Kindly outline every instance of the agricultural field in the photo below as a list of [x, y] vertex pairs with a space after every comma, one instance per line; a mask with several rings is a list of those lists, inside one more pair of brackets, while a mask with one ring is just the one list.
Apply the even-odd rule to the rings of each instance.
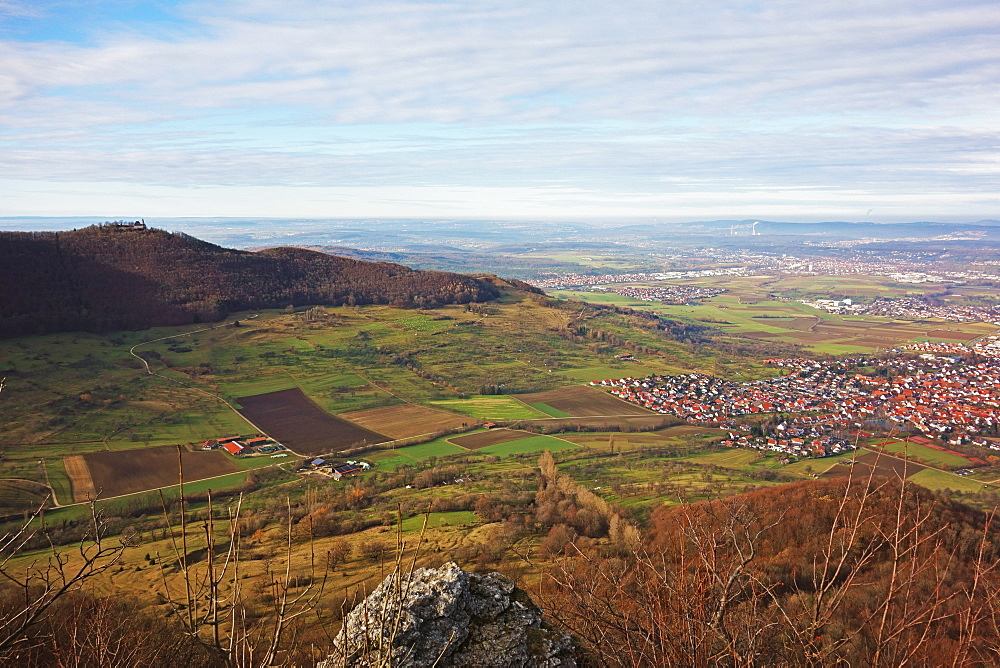
[[679, 418], [668, 415], [650, 413], [643, 415], [633, 415], [617, 417], [591, 417], [549, 418], [519, 421], [514, 422], [515, 426], [535, 426], [551, 431], [585, 429], [595, 431], [648, 431], [666, 428], [682, 422]]
[[575, 444], [563, 439], [550, 436], [530, 436], [525, 438], [487, 446], [478, 449], [477, 453], [493, 455], [504, 457], [514, 454], [539, 453], [547, 450], [553, 452], [577, 448]]
[[[309, 400], [332, 415], [410, 404], [441, 409], [485, 421], [544, 419], [573, 411], [538, 411], [518, 400], [511, 392], [540, 391], [577, 383], [570, 374], [626, 366], [613, 357], [628, 350], [571, 341], [559, 334], [581, 310], [548, 305], [546, 299], [515, 293], [488, 305], [452, 306], [426, 311], [378, 306], [324, 309], [308, 321], [301, 312], [263, 311], [220, 323], [101, 335], [78, 333], [19, 338], [0, 342], [0, 361], [8, 381], [0, 399], [6, 422], [0, 440], [6, 456], [0, 475], [44, 481], [44, 476], [32, 469], [41, 458], [52, 468], [66, 455], [203, 441], [226, 434], [254, 431], [244, 418], [221, 400], [299, 389]], [[692, 355], [684, 346], [659, 333], [635, 330], [636, 341], [651, 348], [645, 366], [666, 369], [680, 359], [686, 368], [714, 369], [717, 361], [709, 354]], [[629, 332], [625, 315], [599, 314], [590, 316], [591, 325]], [[156, 375], [147, 374], [141, 361], [128, 352], [134, 346]]]
[[[89, 472], [93, 488], [99, 496], [106, 498], [139, 492], [178, 484], [178, 464], [177, 447], [161, 446], [131, 450], [88, 453], [82, 456]], [[185, 480], [193, 482], [222, 475], [239, 473], [240, 469], [221, 451], [193, 452], [182, 449], [181, 461], [184, 469]], [[73, 490], [77, 501], [86, 501], [82, 498]]]
[[594, 387], [583, 385], [537, 393], [518, 395], [518, 399], [528, 405], [541, 404], [572, 417], [589, 417], [650, 415], [654, 412], [622, 400]]
[[383, 434], [393, 439], [404, 439], [444, 430], [466, 428], [475, 422], [453, 413], [412, 405], [397, 405], [388, 407], [370, 409], [342, 414], [338, 416], [364, 428]]
[[[782, 466], [780, 470], [785, 473], [789, 473], [799, 475], [821, 475], [830, 471], [835, 467], [845, 465], [849, 465], [853, 460], [855, 456], [855, 451], [851, 451], [838, 455], [816, 459], [805, 459]], [[857, 454], [864, 454], [866, 450], [861, 450]]]
[[285, 445], [295, 453], [306, 455], [330, 454], [366, 443], [371, 444], [393, 440], [379, 433], [369, 430], [325, 412], [312, 402], [297, 388], [264, 394], [240, 398], [240, 412], [265, 433]]
[[474, 450], [490, 446], [526, 438], [534, 435], [527, 432], [516, 430], [498, 428], [491, 430], [468, 435], [449, 438], [450, 442], [470, 450]]
[[931, 464], [936, 464], [949, 467], [962, 467], [969, 466], [971, 462], [960, 455], [929, 447], [921, 444], [896, 440], [879, 441], [881, 449], [894, 454], [905, 454]]
[[978, 493], [992, 487], [978, 480], [974, 480], [959, 476], [952, 473], [928, 468], [911, 475], [909, 480], [926, 488], [936, 491], [948, 490]]
[[868, 475], [872, 473], [898, 479], [910, 478], [915, 474], [928, 469], [920, 464], [870, 450], [865, 449], [857, 454], [852, 460], [844, 460], [843, 463], [830, 468], [820, 477], [838, 477], [850, 475]]
[[545, 417], [546, 414], [525, 404], [512, 396], [506, 395], [496, 396], [476, 396], [465, 399], [458, 399], [430, 402], [431, 405], [459, 412], [481, 420], [489, 420], [502, 421], [531, 419]]
[[638, 300], [610, 292], [556, 291], [555, 296], [653, 311], [669, 317], [702, 324], [732, 334], [768, 341], [798, 344], [808, 351], [820, 354], [848, 354], [873, 351], [921, 341], [964, 342], [994, 331], [995, 327], [987, 323], [955, 323], [937, 319], [911, 320], [872, 316], [836, 315], [793, 301], [797, 299], [896, 297], [927, 294], [927, 287], [887, 283], [885, 277], [845, 276], [832, 277], [772, 276], [733, 277], [720, 276], [633, 285], [645, 287], [661, 287], [665, 285], [688, 285], [723, 288], [727, 292], [693, 305], [668, 305]]
[[87, 461], [83, 455], [70, 455], [63, 459], [64, 468], [69, 479], [72, 492], [72, 499], [66, 500], [79, 503], [98, 498], [98, 491], [94, 484]]
[[542, 412], [543, 413], [552, 417], [557, 417], [561, 418], [572, 417], [571, 415], [541, 402], [535, 402], [527, 404], [531, 407]]
[[13, 479], [0, 480], [0, 515], [5, 516], [14, 515], [28, 511], [35, 511], [48, 501], [49, 506], [53, 505], [50, 495], [50, 489], [45, 485], [31, 480]]

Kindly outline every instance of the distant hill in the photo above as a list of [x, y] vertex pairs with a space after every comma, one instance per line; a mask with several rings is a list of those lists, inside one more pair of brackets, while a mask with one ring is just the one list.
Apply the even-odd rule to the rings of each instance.
[[0, 337], [66, 331], [111, 331], [217, 320], [234, 311], [308, 304], [336, 305], [391, 304], [422, 307], [487, 300], [498, 296], [497, 288], [488, 281], [452, 273], [414, 270], [398, 264], [362, 261], [296, 248], [272, 248], [255, 253], [228, 249], [185, 235], [154, 229], [129, 229], [104, 224], [67, 232], [0, 232]]

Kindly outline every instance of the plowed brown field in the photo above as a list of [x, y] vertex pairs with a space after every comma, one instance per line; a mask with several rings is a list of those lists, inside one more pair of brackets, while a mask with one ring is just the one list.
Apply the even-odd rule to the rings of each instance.
[[[177, 448], [172, 445], [129, 450], [93, 452], [82, 455], [97, 493], [102, 497], [110, 497], [164, 487], [178, 484]], [[184, 449], [182, 453], [185, 481], [193, 481], [241, 471], [239, 467], [228, 459], [221, 451], [191, 452]], [[78, 495], [74, 486], [74, 497]]]
[[372, 430], [395, 439], [405, 438], [427, 434], [437, 431], [462, 427], [464, 425], [474, 425], [477, 421], [473, 418], [415, 405], [397, 405], [344, 413], [338, 416], [364, 428]]
[[650, 415], [652, 412], [642, 407], [622, 400], [601, 390], [591, 386], [584, 385], [562, 388], [538, 393], [513, 395], [519, 400], [527, 404], [540, 402], [574, 417], [638, 415]]
[[313, 456], [333, 453], [366, 443], [373, 444], [394, 440], [387, 436], [331, 415], [315, 404], [297, 388], [238, 398], [241, 407], [239, 412], [265, 433], [300, 454]]

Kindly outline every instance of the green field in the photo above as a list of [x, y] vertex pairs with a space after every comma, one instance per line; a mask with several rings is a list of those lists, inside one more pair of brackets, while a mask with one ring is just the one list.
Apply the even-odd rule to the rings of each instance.
[[891, 441], [881, 447], [886, 451], [895, 454], [905, 453], [912, 457], [916, 457], [927, 462], [952, 467], [962, 467], [970, 465], [969, 460], [963, 457], [934, 449], [926, 446], [914, 443], [905, 443], [901, 441]]
[[[614, 355], [625, 351], [568, 340], [559, 334], [586, 307], [556, 308], [515, 293], [486, 306], [452, 306], [426, 311], [379, 306], [325, 309], [321, 322], [306, 322], [300, 313], [262, 311], [257, 319], [241, 313], [239, 328], [226, 323], [103, 335], [70, 333], [6, 340], [0, 346], [7, 384], [2, 398], [5, 426], [0, 439], [6, 458], [0, 465], [0, 476], [45, 481], [36, 466], [39, 458], [51, 462], [51, 475], [60, 497], [69, 495], [57, 461], [69, 454], [204, 441], [226, 435], [257, 431], [220, 400], [297, 387], [331, 414], [408, 402], [445, 409], [484, 420], [501, 421], [550, 417], [561, 413], [535, 410], [516, 399], [517, 393], [542, 391], [575, 383], [573, 376], [606, 376], [605, 369], [626, 365], [633, 374], [640, 368], [615, 362]], [[590, 314], [590, 324], [657, 350], [647, 368], [668, 367], [675, 354], [683, 358], [686, 369], [714, 363], [708, 355], [693, 356], [667, 336], [634, 328], [627, 316], [609, 313]], [[141, 362], [128, 353], [136, 344], [156, 375], [146, 374]], [[484, 387], [509, 394], [484, 394]]]
[[934, 491], [940, 491], [946, 489], [963, 492], [980, 492], [988, 488], [986, 484], [979, 481], [966, 478], [947, 472], [933, 469], [925, 469], [907, 478], [908, 480]]
[[554, 408], [542, 402], [535, 402], [527, 404], [527, 405], [552, 417], [572, 417], [568, 413]]
[[[456, 511], [452, 512], [436, 512], [428, 514], [426, 528], [431, 529], [443, 526], [458, 526], [475, 524], [477, 520], [475, 513], [471, 511]], [[410, 517], [403, 520], [401, 529], [404, 533], [419, 532], [424, 525], [425, 516], [422, 514]]]
[[547, 414], [530, 407], [512, 396], [502, 395], [500, 396], [475, 396], [468, 399], [459, 399], [428, 402], [431, 406], [459, 412], [479, 419], [503, 421], [544, 418]]
[[478, 453], [502, 456], [547, 451], [555, 452], [579, 447], [574, 444], [560, 439], [548, 436], [532, 436], [526, 438], [485, 447], [475, 451]]
[[423, 461], [431, 457], [440, 457], [469, 452], [463, 448], [448, 442], [446, 438], [440, 438], [427, 443], [388, 450], [383, 450], [367, 453], [365, 457], [375, 462], [380, 470], [391, 471], [402, 465], [412, 465]]

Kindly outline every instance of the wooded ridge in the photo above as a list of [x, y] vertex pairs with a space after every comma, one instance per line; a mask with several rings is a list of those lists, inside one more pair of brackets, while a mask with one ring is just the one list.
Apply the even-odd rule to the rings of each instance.
[[398, 264], [360, 261], [297, 248], [272, 248], [255, 253], [225, 248], [186, 235], [155, 229], [127, 229], [113, 225], [102, 225], [66, 232], [0, 232], [0, 337], [80, 330], [101, 332], [214, 321], [239, 310], [309, 304], [332, 305], [388, 304], [421, 307], [489, 300], [499, 293], [488, 280], [446, 272], [414, 270]]

